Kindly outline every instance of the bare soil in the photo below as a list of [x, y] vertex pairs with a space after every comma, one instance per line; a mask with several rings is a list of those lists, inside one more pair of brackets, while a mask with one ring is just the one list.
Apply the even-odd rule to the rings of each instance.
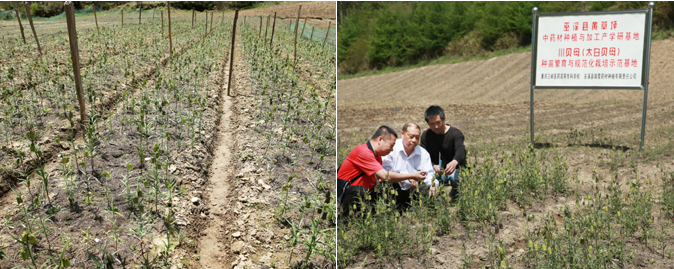
[[[218, 129], [217, 140], [207, 185], [203, 192], [203, 214], [195, 216], [193, 237], [198, 239], [195, 255], [190, 255], [190, 268], [288, 268], [298, 261], [288, 261], [291, 250], [288, 241], [289, 227], [281, 223], [275, 218], [274, 211], [280, 202], [278, 194], [289, 174], [296, 173], [301, 180], [316, 181], [316, 174], [320, 174], [328, 180], [335, 177], [334, 156], [327, 156], [321, 165], [316, 163], [318, 156], [310, 156], [312, 149], [307, 146], [297, 155], [288, 151], [271, 157], [277, 161], [271, 167], [266, 164], [265, 158], [267, 151], [274, 152], [275, 149], [267, 150], [267, 140], [253, 129], [262, 124], [258, 119], [252, 117], [258, 97], [254, 95], [254, 82], [249, 73], [249, 68], [241, 37], [241, 29], [237, 28], [234, 62], [234, 72], [232, 76], [231, 97], [226, 96], [227, 78], [223, 80], [223, 89], [222, 117]], [[328, 19], [334, 19], [335, 3], [323, 2], [302, 3], [302, 13], [317, 21]], [[260, 9], [242, 11], [239, 15], [240, 22], [243, 15], [269, 15], [268, 10], [281, 10], [277, 15], [296, 12], [297, 3], [289, 3]], [[319, 85], [309, 73], [312, 69], [311, 65], [300, 60], [299, 66], [303, 71], [302, 78], [326, 90], [329, 85]], [[293, 195], [300, 195], [314, 190], [304, 181], [291, 189]], [[326, 264], [325, 260], [311, 259], [315, 267], [333, 268], [334, 264]], [[306, 248], [300, 246], [294, 250], [295, 260]], [[332, 12], [326, 12], [323, 8], [332, 8]]]
[[[505, 104], [529, 102], [530, 66], [531, 56], [529, 52], [496, 57], [486, 60], [449, 64], [434, 65], [402, 71], [338, 81], [339, 96], [338, 101], [339, 109], [366, 105], [370, 107], [397, 107], [402, 105], [427, 106], [434, 104]], [[651, 52], [650, 79], [648, 98], [650, 104], [674, 98], [671, 84], [674, 79], [674, 63], [670, 60], [674, 55], [674, 39], [653, 41]], [[631, 90], [555, 90], [535, 90], [535, 102], [558, 102], [581, 103], [603, 101], [620, 101], [641, 100], [644, 92]]]
[[[405, 122], [416, 122], [426, 130], [423, 114], [427, 107], [434, 104], [444, 108], [448, 124], [459, 128], [465, 135], [470, 158], [470, 150], [487, 146], [497, 149], [515, 145], [525, 148], [529, 140], [529, 53], [520, 53], [486, 60], [445, 65], [437, 65], [386, 74], [338, 81], [338, 164], [354, 146], [365, 141], [377, 127], [385, 124], [399, 130]], [[554, 150], [561, 153], [569, 166], [569, 173], [578, 176], [571, 183], [572, 188], [580, 193], [587, 192], [596, 185], [606, 184], [616, 172], [623, 187], [629, 189], [627, 182], [634, 179], [632, 168], [639, 172], [637, 178], [641, 183], [652, 182], [650, 189], [657, 202], [662, 193], [664, 179], [661, 169], [667, 173], [674, 171], [671, 148], [674, 143], [671, 133], [674, 129], [674, 65], [671, 60], [674, 55], [674, 39], [654, 41], [652, 50], [646, 128], [646, 140], [643, 153], [638, 153], [641, 112], [643, 92], [624, 90], [535, 90], [535, 118], [536, 150]], [[420, 257], [407, 257], [401, 260], [385, 259], [385, 263], [377, 262], [373, 253], [363, 253], [348, 268], [374, 268], [383, 265], [387, 268], [427, 267], [432, 268], [460, 268], [462, 264], [461, 245], [465, 241], [467, 254], [473, 262], [473, 268], [484, 266], [483, 258], [489, 251], [485, 241], [492, 227], [473, 228], [469, 231], [458, 221], [451, 232], [434, 240], [431, 247], [431, 253]], [[505, 253], [510, 264], [517, 268], [525, 266], [519, 261], [526, 248], [525, 229], [530, 232], [541, 227], [541, 218], [548, 214], [557, 215], [564, 206], [574, 207], [574, 197], [549, 196], [523, 209], [511, 202], [501, 213], [505, 225], [497, 239], [506, 243]], [[643, 244], [637, 238], [629, 238], [626, 245], [630, 251], [637, 250], [633, 259], [624, 268], [674, 268], [674, 261], [654, 248]], [[668, 235], [674, 232], [674, 220], [662, 218], [659, 202], [653, 205], [654, 229], [663, 228]], [[673, 251], [674, 238], [665, 238], [666, 251]], [[595, 168], [600, 179], [598, 183], [592, 177]], [[522, 213], [536, 216], [530, 222]]]
[[[129, 231], [135, 221], [128, 212], [138, 215], [139, 211], [125, 197], [126, 188], [122, 183], [123, 179], [149, 173], [149, 164], [141, 165], [138, 158], [133, 158], [140, 138], [139, 132], [125, 121], [125, 115], [134, 113], [124, 109], [119, 97], [120, 89], [107, 89], [106, 97], [97, 109], [103, 116], [99, 124], [101, 141], [96, 150], [101, 154], [93, 158], [96, 167], [91, 170], [94, 177], [87, 180], [92, 183], [90, 188], [77, 189], [74, 203], [70, 205], [64, 188], [65, 182], [60, 163], [60, 156], [72, 156], [72, 146], [67, 143], [70, 132], [66, 121], [55, 123], [55, 127], [43, 131], [40, 142], [45, 154], [42, 161], [47, 163], [47, 170], [52, 182], [49, 186], [50, 200], [62, 210], [51, 217], [51, 226], [56, 232], [52, 231], [48, 239], [58, 243], [68, 235], [71, 243], [68, 256], [73, 267], [86, 268], [94, 263], [87, 252], [99, 253], [93, 249], [108, 246], [107, 252], [116, 251], [113, 262], [115, 266], [125, 267], [142, 262], [136, 247], [149, 246], [153, 254], [159, 254], [159, 248], [154, 246], [163, 244], [161, 237], [166, 238], [166, 227], [160, 222], [151, 222], [151, 227], [146, 227], [153, 235], [160, 235], [149, 243], [140, 239]], [[200, 197], [214, 148], [213, 139], [218, 124], [221, 99], [216, 88], [216, 78], [208, 77], [215, 83], [209, 84], [209, 97], [204, 108], [201, 112], [204, 118], [201, 131], [202, 136], [193, 148], [180, 147], [176, 143], [190, 143], [179, 131], [180, 127], [167, 130], [172, 140], [162, 151], [172, 153], [172, 162], [177, 164], [165, 168], [177, 177], [177, 184], [187, 197]], [[27, 188], [22, 184], [16, 186], [16, 178], [3, 178], [1, 186], [3, 191], [0, 195], [0, 211], [5, 222], [14, 224], [2, 227], [1, 241], [8, 258], [0, 261], [0, 267], [19, 265], [18, 244], [8, 235], [20, 232], [19, 209], [15, 193], [6, 191], [11, 187], [24, 193], [25, 200], [38, 190], [36, 176], [31, 176], [32, 188]], [[161, 211], [164, 205], [172, 206], [175, 211], [174, 220], [179, 229], [187, 231], [199, 226], [198, 218], [192, 219], [192, 215], [200, 216], [205, 210], [188, 199], [175, 197], [172, 203], [161, 198], [155, 202]], [[166, 58], [152, 66], [142, 66], [135, 78], [121, 79], [121, 87], [140, 87], [138, 81], [145, 80], [148, 88], [154, 88], [156, 70], [166, 67]], [[173, 264], [182, 264], [191, 247], [187, 242], [187, 233], [181, 233], [179, 248], [172, 253]], [[116, 220], [115, 227], [121, 231], [118, 252], [116, 244], [107, 239], [113, 227], [112, 220]], [[192, 46], [179, 47], [175, 46], [173, 57], [179, 57]], [[155, 220], [160, 213], [152, 205], [146, 212]], [[84, 143], [80, 132], [75, 138], [76, 147], [82, 148]], [[3, 148], [3, 156], [12, 157], [0, 159], [4, 162], [17, 157], [7, 154], [12, 150]], [[39, 235], [40, 249], [44, 248], [45, 237]], [[122, 213], [109, 212], [111, 203]], [[129, 92], [140, 100], [140, 90]], [[159, 140], [158, 136], [151, 136], [149, 145]], [[175, 103], [170, 105], [183, 109], [187, 105]], [[53, 137], [61, 137], [62, 143], [56, 143]], [[105, 179], [103, 172], [108, 172], [113, 176]], [[87, 196], [93, 197], [91, 202], [84, 203]], [[22, 166], [33, 168], [27, 161]], [[111, 197], [110, 202], [99, 197]], [[48, 207], [44, 204], [37, 213]], [[39, 258], [47, 260], [41, 253]], [[128, 171], [129, 164], [134, 168]]]

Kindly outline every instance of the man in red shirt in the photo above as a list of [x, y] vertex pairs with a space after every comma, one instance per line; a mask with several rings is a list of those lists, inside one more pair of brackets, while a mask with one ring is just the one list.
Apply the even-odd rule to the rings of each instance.
[[338, 170], [337, 177], [352, 182], [349, 188], [344, 192], [341, 204], [343, 211], [343, 216], [348, 217], [352, 204], [359, 199], [368, 200], [366, 196], [370, 196], [370, 200], [374, 200], [376, 196], [373, 191], [375, 184], [383, 180], [387, 180], [390, 182], [398, 182], [406, 180], [412, 180], [419, 181], [424, 180], [426, 176], [426, 172], [420, 171], [410, 174], [405, 174], [387, 171], [382, 167], [382, 156], [388, 155], [393, 149], [397, 136], [396, 132], [391, 127], [385, 126], [380, 126], [368, 142], [357, 146], [351, 151]]

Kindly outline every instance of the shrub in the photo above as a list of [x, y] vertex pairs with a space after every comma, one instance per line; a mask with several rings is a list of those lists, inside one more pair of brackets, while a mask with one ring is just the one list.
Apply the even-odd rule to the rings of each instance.
[[40, 2], [40, 4], [36, 2], [31, 4], [31, 15], [37, 17], [50, 17], [58, 15], [64, 12], [63, 3], [61, 2]]
[[456, 56], [462, 57], [484, 55], [487, 51], [480, 45], [481, 39], [480, 35], [477, 31], [473, 31], [468, 34], [456, 40], [449, 42], [445, 49], [446, 54], [451, 57]]

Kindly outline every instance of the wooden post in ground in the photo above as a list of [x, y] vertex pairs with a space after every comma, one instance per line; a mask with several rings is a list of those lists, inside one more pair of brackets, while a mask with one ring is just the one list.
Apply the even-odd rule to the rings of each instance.
[[305, 17], [305, 19], [302, 31], [300, 35], [301, 39], [303, 37], [304, 29], [306, 28], [306, 24], [307, 20], [308, 17]]
[[227, 96], [230, 96], [230, 92], [232, 76], [233, 72], [234, 51], [235, 43], [236, 28], [236, 24], [238, 16], [238, 9], [236, 9], [234, 18], [232, 36], [231, 48], [230, 59], [230, 68], [228, 82], [227, 92]]
[[97, 16], [96, 7], [94, 4], [93, 7], [94, 13], [96, 25], [97, 27], [97, 31], [99, 31], [99, 26], [97, 20]]
[[86, 115], [84, 98], [83, 94], [80, 70], [80, 63], [78, 45], [76, 28], [74, 12], [74, 7], [72, 1], [65, 1], [65, 8], [68, 32], [69, 36], [71, 55], [72, 60], [76, 91], [79, 104], [80, 116], [81, 124], [85, 124], [87, 120]]
[[208, 15], [206, 10], [205, 13], [205, 33], [204, 38], [205, 38], [208, 32]]
[[192, 30], [194, 27], [194, 21], [195, 15], [195, 11], [193, 8], [192, 12], [193, 10], [192, 15]]
[[143, 7], [139, 8], [139, 26], [141, 24], [142, 10], [142, 8]]
[[213, 22], [214, 12], [212, 12], [211, 17], [211, 22], [210, 31], [212, 31], [213, 26]]
[[300, 5], [298, 11], [298, 15], [296, 21], [295, 30], [294, 28], [295, 33], [294, 48], [294, 61], [296, 62], [297, 43], [297, 39], [298, 25], [300, 17], [301, 11], [301, 9], [302, 5]]
[[272, 32], [270, 40], [270, 47], [272, 46], [273, 42], [274, 33], [275, 29], [276, 13], [275, 11], [274, 18], [272, 29]]
[[159, 12], [161, 12], [162, 28], [162, 38], [164, 34], [164, 20], [163, 11], [163, 10]]
[[25, 45], [26, 43], [25, 35], [24, 33], [24, 29], [21, 22], [20, 18], [20, 14], [18, 10], [18, 8], [16, 9], [15, 10], [17, 17], [18, 22], [20, 27], [21, 33], [24, 43]]
[[313, 40], [313, 35], [315, 27], [312, 27], [312, 29], [309, 40]]
[[243, 24], [245, 25], [246, 24], [246, 20], [247, 16], [244, 16], [244, 20]]
[[124, 20], [123, 22], [124, 9], [122, 9], [121, 12], [121, 26], [123, 29], [123, 24]]
[[168, 15], [168, 23], [170, 47], [170, 55], [172, 55], [172, 41], [171, 26], [171, 22], [170, 7], [170, 3], [171, 2], [167, 1]]
[[270, 16], [269, 14], [266, 22], [265, 32], [264, 43], [266, 43], [266, 38], [268, 30], [268, 25], [270, 20]]
[[30, 5], [27, 3], [29, 2], [24, 2], [24, 4], [26, 11], [27, 16], [33, 33], [35, 38], [40, 55], [42, 55], [41, 47], [39, 42], [38, 37], [35, 30], [31, 15], [30, 10]]
[[262, 16], [260, 16], [260, 20], [259, 33], [259, 37], [261, 35], [261, 31], [262, 21]]
[[329, 23], [329, 26], [326, 31], [326, 35], [324, 39], [322, 47], [324, 47], [327, 40], [328, 36], [330, 32], [331, 20]]
[[223, 9], [221, 19], [221, 24], [224, 23], [224, 13], [225, 13]]

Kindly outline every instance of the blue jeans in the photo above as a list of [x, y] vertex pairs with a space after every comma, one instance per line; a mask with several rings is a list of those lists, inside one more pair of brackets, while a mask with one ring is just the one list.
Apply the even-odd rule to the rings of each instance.
[[436, 179], [441, 183], [439, 184], [450, 185], [452, 186], [452, 190], [450, 192], [450, 196], [452, 200], [456, 199], [458, 194], [459, 188], [459, 181], [460, 167], [457, 167], [453, 173], [444, 175], [440, 174], [436, 174]]

